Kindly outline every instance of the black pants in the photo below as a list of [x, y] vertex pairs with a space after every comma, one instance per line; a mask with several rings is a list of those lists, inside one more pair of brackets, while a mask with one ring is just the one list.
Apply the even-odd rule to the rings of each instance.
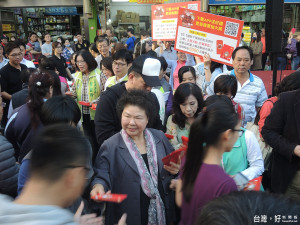
[[268, 55], [268, 53], [263, 53], [262, 56], [262, 70], [266, 69], [265, 68], [266, 63]]
[[90, 119], [90, 114], [82, 114], [83, 122], [82, 124], [85, 136], [88, 138], [91, 144], [93, 151], [93, 161], [92, 161], [94, 164], [94, 161], [97, 155], [99, 148], [98, 150], [98, 145], [96, 140], [95, 129], [94, 121]]

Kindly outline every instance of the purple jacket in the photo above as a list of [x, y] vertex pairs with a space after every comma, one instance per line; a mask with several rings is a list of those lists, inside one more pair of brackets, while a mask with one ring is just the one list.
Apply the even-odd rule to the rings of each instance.
[[297, 48], [296, 46], [297, 40], [293, 38], [292, 37], [291, 42], [292, 43], [286, 45], [288, 46], [284, 47], [287, 49], [287, 53], [290, 54], [292, 54], [293, 57], [296, 57], [297, 55]]

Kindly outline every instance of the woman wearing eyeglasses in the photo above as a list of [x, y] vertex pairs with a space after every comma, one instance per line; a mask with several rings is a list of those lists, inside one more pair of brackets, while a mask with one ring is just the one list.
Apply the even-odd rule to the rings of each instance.
[[[264, 168], [264, 162], [262, 156], [261, 150], [258, 142], [255, 136], [252, 132], [241, 127], [239, 134], [239, 138], [233, 146], [232, 151], [224, 154], [222, 160], [222, 165], [227, 174], [233, 176], [240, 172], [249, 180], [251, 180], [263, 174]], [[233, 99], [236, 94], [237, 90], [237, 81], [235, 77], [230, 75], [221, 75], [215, 80], [214, 85], [214, 91], [216, 95], [225, 95], [231, 99]], [[238, 115], [240, 120], [244, 119], [243, 112], [243, 108], [238, 104], [231, 100], [234, 108]], [[208, 98], [207, 101], [211, 102], [212, 98]]]
[[88, 103], [88, 106], [77, 104], [81, 110], [82, 115], [81, 120], [82, 118], [82, 124], [85, 135], [90, 138], [91, 144], [93, 148], [93, 157], [95, 157], [97, 153], [98, 149], [98, 145], [96, 140], [94, 123], [95, 111], [90, 108], [93, 104], [98, 102], [101, 92], [101, 84], [100, 79], [101, 71], [96, 67], [98, 66], [96, 61], [92, 55], [88, 50], [80, 50], [77, 54], [75, 60], [76, 64], [79, 69], [79, 71], [75, 73], [74, 78], [75, 79], [73, 89], [73, 95], [77, 98], [77, 102], [83, 101]]
[[58, 71], [60, 76], [70, 80], [74, 79], [73, 78], [69, 69], [66, 63], [66, 59], [62, 56], [63, 48], [61, 43], [59, 42], [53, 42], [52, 45], [53, 56], [51, 58], [54, 62]]

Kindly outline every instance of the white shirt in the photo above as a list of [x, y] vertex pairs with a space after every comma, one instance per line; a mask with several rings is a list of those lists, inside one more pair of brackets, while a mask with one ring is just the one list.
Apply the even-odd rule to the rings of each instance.
[[20, 62], [28, 67], [26, 68], [32, 68], [36, 69], [36, 68], [33, 62], [25, 59], [24, 57], [22, 61]]
[[261, 176], [264, 171], [264, 162], [262, 156], [261, 150], [258, 142], [253, 132], [246, 130], [245, 133], [245, 137], [247, 148], [247, 158], [249, 165], [249, 167], [245, 170], [241, 172], [244, 176], [248, 178], [248, 180], [251, 180], [259, 176]]

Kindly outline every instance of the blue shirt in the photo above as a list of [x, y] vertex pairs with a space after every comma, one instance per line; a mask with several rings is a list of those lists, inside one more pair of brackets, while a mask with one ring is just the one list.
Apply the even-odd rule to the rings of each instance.
[[22, 162], [21, 166], [20, 167], [18, 178], [18, 187], [17, 192], [19, 196], [25, 184], [29, 177], [29, 167], [30, 159], [24, 159]]
[[133, 50], [134, 46], [134, 42], [136, 39], [134, 36], [129, 38], [128, 39], [126, 42], [128, 50]]
[[9, 60], [3, 57], [3, 61], [1, 62], [0, 63], [0, 69], [6, 65], [9, 61]]

